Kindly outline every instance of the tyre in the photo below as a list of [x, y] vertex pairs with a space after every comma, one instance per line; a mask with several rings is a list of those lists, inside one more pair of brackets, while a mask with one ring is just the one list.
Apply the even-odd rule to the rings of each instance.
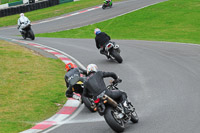
[[21, 34], [24, 40], [25, 39], [26, 41], [26, 37], [25, 34]]
[[84, 96], [82, 96], [82, 100], [85, 105], [91, 112], [95, 112], [93, 108], [91, 108], [92, 103], [91, 103], [90, 99]]
[[104, 115], [105, 120], [107, 123], [114, 131], [119, 132], [123, 132], [125, 128], [125, 126], [123, 120], [117, 119], [114, 113], [114, 112], [113, 108], [109, 107], [107, 107]]
[[111, 2], [110, 7], [111, 8], [113, 4]]
[[131, 115], [131, 119], [132, 123], [138, 123], [139, 119], [139, 118], [136, 112], [134, 111]]
[[32, 30], [29, 30], [29, 34], [32, 41], [33, 40], [35, 39], [35, 36]]
[[123, 60], [119, 53], [115, 50], [113, 50], [111, 54], [112, 54], [112, 55], [118, 63], [122, 63], [123, 61]]
[[24, 40], [25, 39], [27, 38], [25, 33], [20, 32], [22, 33], [21, 34]]
[[102, 9], [105, 9], [106, 8], [105, 4], [103, 4]]

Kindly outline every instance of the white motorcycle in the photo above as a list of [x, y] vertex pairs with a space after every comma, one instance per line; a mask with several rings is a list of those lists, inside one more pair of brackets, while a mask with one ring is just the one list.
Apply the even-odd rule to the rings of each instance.
[[119, 45], [115, 44], [115, 43], [110, 41], [107, 45], [106, 43], [105, 49], [107, 56], [108, 57], [113, 60], [115, 60], [119, 63], [122, 63], [123, 61], [122, 57], [120, 55], [121, 49], [120, 51]]
[[24, 39], [29, 38], [32, 40], [36, 39], [35, 38], [35, 36], [31, 28], [31, 24], [25, 25], [27, 24], [22, 24], [21, 27], [22, 31], [21, 34]]

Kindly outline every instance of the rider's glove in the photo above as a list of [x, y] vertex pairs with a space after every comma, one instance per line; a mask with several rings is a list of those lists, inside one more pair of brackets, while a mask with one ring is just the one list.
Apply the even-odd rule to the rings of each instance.
[[115, 83], [113, 84], [120, 83], [122, 82], [122, 79], [118, 78], [112, 82]]

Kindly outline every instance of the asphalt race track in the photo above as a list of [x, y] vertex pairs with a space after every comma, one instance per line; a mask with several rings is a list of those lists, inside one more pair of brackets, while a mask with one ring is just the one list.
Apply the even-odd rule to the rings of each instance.
[[[48, 38], [37, 38], [33, 42], [38, 43], [58, 49], [72, 56], [81, 62], [85, 66], [91, 63], [98, 64], [99, 70], [112, 71], [118, 74], [123, 81], [119, 86], [120, 88], [128, 93], [129, 98], [135, 106], [140, 119], [139, 123], [137, 124], [128, 123], [125, 130], [126, 133], [200, 133], [200, 103], [200, 81], [200, 45], [177, 43], [128, 40], [113, 40], [120, 45], [121, 50], [121, 54], [124, 60], [122, 64], [107, 60], [104, 56], [100, 55], [95, 45], [94, 39], [70, 39]], [[32, 26], [34, 32], [36, 33], [58, 31], [62, 29], [69, 29], [97, 22], [149, 5], [165, 0], [130, 0], [114, 4], [114, 7], [108, 10], [97, 9], [92, 11], [66, 18], [59, 21], [51, 21], [46, 23], [38, 24]], [[113, 132], [105, 122], [103, 118], [98, 115], [98, 113], [90, 113], [83, 105], [75, 115], [61, 124], [44, 132], [53, 133], [111, 133]], [[14, 36], [19, 34], [16, 28], [5, 28], [0, 30], [0, 35], [6, 37], [22, 40], [22, 37]]]

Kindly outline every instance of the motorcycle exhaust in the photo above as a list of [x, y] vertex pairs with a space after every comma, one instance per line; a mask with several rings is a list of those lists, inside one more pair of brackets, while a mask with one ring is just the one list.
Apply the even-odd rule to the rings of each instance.
[[113, 99], [106, 95], [104, 95], [103, 98], [105, 101], [107, 98], [107, 102], [115, 108], [118, 106], [117, 101], [116, 103]]

